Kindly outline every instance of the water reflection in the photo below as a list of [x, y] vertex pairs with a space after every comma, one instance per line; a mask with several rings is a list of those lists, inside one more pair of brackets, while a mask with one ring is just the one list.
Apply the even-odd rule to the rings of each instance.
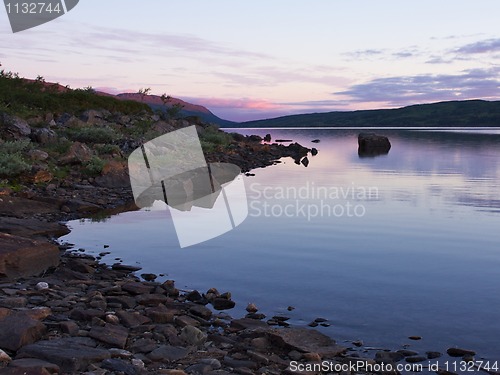
[[[326, 317], [334, 324], [323, 331], [339, 340], [363, 339], [368, 345], [400, 349], [410, 335], [424, 336], [423, 340], [411, 344], [414, 351], [438, 350], [442, 352], [451, 346], [462, 346], [476, 350], [485, 357], [496, 361], [500, 313], [499, 286], [500, 254], [498, 250], [500, 221], [500, 136], [451, 134], [376, 130], [390, 139], [392, 146], [389, 154], [370, 159], [359, 159], [358, 152], [357, 131], [313, 130], [266, 130], [249, 130], [245, 133], [272, 134], [272, 138], [290, 139], [310, 148], [313, 140], [320, 139], [317, 156], [308, 156], [311, 162], [307, 168], [297, 168], [292, 159], [284, 159], [279, 165], [254, 171], [255, 177], [245, 177], [250, 215], [242, 225], [220, 237], [180, 252], [169, 213], [163, 212], [134, 212], [115, 217], [105, 223], [73, 223], [74, 231], [66, 238], [78, 246], [101, 252], [103, 243], [109, 244], [114, 256], [119, 256], [129, 263], [139, 261], [146, 272], [167, 273], [183, 287], [205, 290], [212, 286], [232, 292], [238, 306], [230, 313], [242, 317], [247, 302], [254, 302], [268, 316], [283, 313], [289, 315], [293, 324], [306, 325], [317, 317]], [[308, 210], [320, 209], [328, 204], [330, 215], [307, 216]], [[276, 206], [277, 214], [262, 215], [265, 203]], [[365, 208], [349, 217], [347, 203]], [[354, 189], [358, 193], [370, 189], [377, 195], [343, 194]], [[302, 190], [310, 193], [327, 191], [330, 195], [300, 195]], [[297, 308], [292, 313], [285, 310], [290, 304]]]

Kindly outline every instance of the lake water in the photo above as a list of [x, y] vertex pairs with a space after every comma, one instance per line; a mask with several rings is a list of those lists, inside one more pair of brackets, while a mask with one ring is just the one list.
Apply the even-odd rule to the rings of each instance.
[[[180, 249], [169, 212], [165, 209], [145, 210], [120, 214], [104, 222], [76, 221], [70, 223], [72, 233], [62, 239], [95, 254], [101, 252], [106, 243], [112, 253], [103, 259], [111, 264], [118, 257], [128, 264], [141, 264], [144, 272], [163, 273], [180, 288], [206, 290], [213, 286], [222, 292], [230, 290], [238, 306], [229, 312], [236, 317], [243, 316], [247, 303], [253, 302], [268, 316], [283, 314], [289, 316], [291, 324], [304, 326], [319, 316], [328, 319], [331, 326], [318, 328], [340, 342], [362, 339], [367, 346], [399, 349], [407, 343], [413, 350], [445, 352], [448, 347], [455, 346], [476, 350], [480, 357], [500, 361], [500, 135], [498, 130], [468, 132], [377, 130], [379, 134], [389, 135], [392, 145], [389, 155], [361, 159], [357, 152], [357, 130], [308, 130], [239, 130], [247, 134], [271, 134], [274, 139], [292, 139], [308, 147], [316, 147], [319, 151], [307, 168], [288, 159], [276, 166], [254, 170], [255, 176], [244, 178], [248, 198], [249, 216], [239, 227], [221, 236], [191, 247]], [[420, 341], [408, 340], [411, 335], [422, 336]], [[319, 144], [310, 143], [314, 139], [321, 139]]]

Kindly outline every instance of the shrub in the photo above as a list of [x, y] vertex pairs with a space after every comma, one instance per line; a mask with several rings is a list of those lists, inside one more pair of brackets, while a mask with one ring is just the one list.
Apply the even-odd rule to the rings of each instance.
[[97, 176], [101, 174], [105, 164], [105, 161], [96, 156], [93, 156], [89, 161], [84, 164], [84, 168], [83, 171], [87, 176], [92, 177]]
[[20, 152], [12, 153], [4, 153], [3, 150], [0, 153], [0, 176], [5, 177], [16, 177], [27, 171], [31, 170], [31, 164], [28, 163]]
[[227, 147], [231, 143], [232, 139], [231, 135], [222, 131], [218, 130], [218, 127], [211, 126], [206, 128], [204, 132], [200, 136], [200, 140], [202, 148], [205, 152], [213, 152], [219, 149]]
[[23, 140], [19, 141], [5, 142], [0, 146], [0, 176], [5, 177], [16, 177], [27, 171], [31, 170], [31, 165], [25, 158], [22, 152], [30, 148], [32, 143], [28, 140]]
[[100, 156], [101, 155], [107, 155], [120, 154], [121, 151], [119, 146], [110, 144], [95, 144], [94, 148]]
[[8, 141], [1, 144], [1, 150], [0, 152], [8, 154], [13, 154], [22, 152], [28, 150], [32, 148], [32, 144], [30, 140], [20, 140], [16, 141]]

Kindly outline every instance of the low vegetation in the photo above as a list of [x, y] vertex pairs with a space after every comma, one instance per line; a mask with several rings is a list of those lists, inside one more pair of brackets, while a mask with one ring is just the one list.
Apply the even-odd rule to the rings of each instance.
[[30, 170], [32, 166], [23, 153], [31, 147], [31, 142], [27, 140], [20, 140], [22, 141], [5, 142], [0, 145], [0, 176], [5, 178], [16, 177]]

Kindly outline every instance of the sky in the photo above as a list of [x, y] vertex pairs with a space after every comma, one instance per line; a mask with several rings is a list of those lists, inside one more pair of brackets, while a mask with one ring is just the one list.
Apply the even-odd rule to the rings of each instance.
[[111, 93], [134, 92], [147, 87], [156, 95], [167, 94], [208, 108], [221, 118], [238, 121], [277, 117], [288, 114], [400, 107], [413, 104], [470, 99], [500, 100], [500, 0], [453, 1], [349, 0], [257, 0], [247, 1], [225, 0], [81, 0], [75, 8], [60, 18], [32, 29], [13, 34], [4, 8], [0, 8], [0, 61], [3, 69], [14, 71], [27, 78], [42, 76], [47, 80], [75, 88], [88, 86]]

